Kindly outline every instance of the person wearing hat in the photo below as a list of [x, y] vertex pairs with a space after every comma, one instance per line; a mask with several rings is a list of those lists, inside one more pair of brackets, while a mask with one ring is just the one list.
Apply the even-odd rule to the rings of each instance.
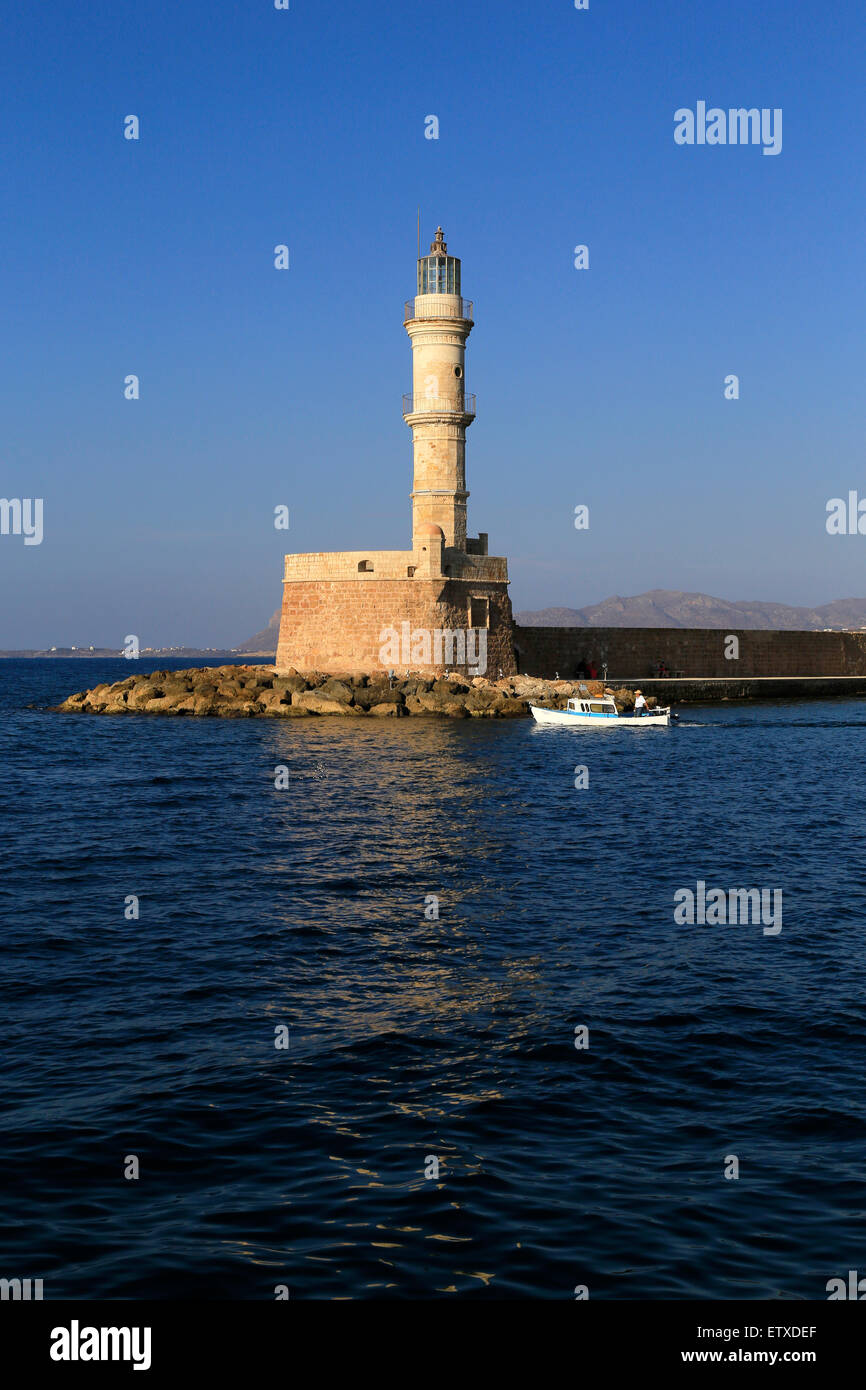
[[635, 694], [636, 696], [634, 708], [635, 715], [647, 715], [649, 712], [646, 700], [644, 696], [640, 690], [636, 690]]

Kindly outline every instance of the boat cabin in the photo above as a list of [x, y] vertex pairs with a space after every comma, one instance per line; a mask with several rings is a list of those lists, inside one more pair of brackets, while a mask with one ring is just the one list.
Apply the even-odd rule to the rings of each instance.
[[587, 695], [567, 700], [567, 711], [574, 714], [589, 715], [601, 718], [619, 718], [614, 698], [607, 696], [594, 698]]

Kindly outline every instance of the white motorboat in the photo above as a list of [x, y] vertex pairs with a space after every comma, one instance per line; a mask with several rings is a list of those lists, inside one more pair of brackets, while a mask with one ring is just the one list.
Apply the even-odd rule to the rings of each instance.
[[656, 727], [666, 727], [670, 724], [671, 714], [670, 707], [658, 708], [643, 715], [619, 715], [615, 702], [612, 696], [595, 697], [582, 694], [579, 698], [569, 699], [564, 710], [547, 709], [530, 704], [532, 717], [539, 723], [610, 729], [624, 726], [645, 728]]

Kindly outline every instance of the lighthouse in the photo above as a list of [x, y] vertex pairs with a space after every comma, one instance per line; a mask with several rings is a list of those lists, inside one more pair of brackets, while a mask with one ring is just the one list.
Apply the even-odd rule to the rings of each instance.
[[[460, 670], [471, 663], [436, 653], [447, 650], [446, 633], [453, 652], [480, 650], [481, 628], [490, 668], [509, 674], [516, 669], [506, 558], [488, 555], [488, 534], [467, 535], [466, 432], [475, 417], [475, 397], [466, 391], [466, 344], [473, 325], [473, 304], [462, 297], [461, 260], [449, 254], [442, 227], [438, 227], [428, 254], [417, 259], [416, 295], [404, 305], [403, 321], [412, 350], [412, 391], [403, 397], [403, 416], [413, 435], [412, 544], [407, 550], [359, 550], [285, 555], [283, 577], [283, 598], [276, 664], [278, 669], [331, 672], [388, 670], [393, 661], [383, 634], [408, 631], [420, 639], [411, 656], [412, 669], [435, 674], [443, 669]], [[339, 487], [339, 468], [336, 464], [322, 486]]]
[[413, 489], [412, 494], [413, 548], [434, 524], [442, 529], [447, 547], [465, 551], [467, 536], [466, 432], [475, 415], [475, 397], [466, 391], [465, 358], [466, 343], [473, 326], [473, 305], [461, 295], [461, 261], [448, 253], [442, 227], [438, 227], [428, 255], [417, 259], [417, 295], [405, 305], [405, 327], [411, 341], [413, 390], [404, 399], [403, 415], [413, 434]]

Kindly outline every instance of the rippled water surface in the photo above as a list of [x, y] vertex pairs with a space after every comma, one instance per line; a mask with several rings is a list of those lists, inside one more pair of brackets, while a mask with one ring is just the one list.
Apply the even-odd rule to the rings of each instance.
[[[866, 704], [857, 700], [691, 707], [671, 730], [564, 731], [521, 721], [276, 721], [56, 715], [44, 708], [74, 690], [130, 674], [125, 661], [0, 661], [4, 1078], [0, 1149], [2, 1277], [44, 1277], [46, 1297], [269, 1298], [284, 1283], [294, 1298], [449, 1297], [571, 1298], [578, 1283], [600, 1298], [824, 1298], [826, 1280], [866, 1262], [864, 1023]], [[782, 888], [783, 932], [771, 938], [759, 926], [677, 926], [673, 893], [702, 879], [710, 886]], [[128, 894], [140, 897], [140, 920], [123, 917]], [[139, 1156], [140, 1179], [124, 1179], [126, 1156]], [[724, 1179], [726, 1155], [739, 1157], [740, 1178]], [[589, 788], [575, 789], [575, 766], [589, 768]], [[577, 1026], [589, 1027], [589, 1049], [574, 1048]], [[288, 788], [274, 788], [277, 766], [289, 768]], [[289, 1028], [289, 1049], [274, 1048], [279, 1026]]]

